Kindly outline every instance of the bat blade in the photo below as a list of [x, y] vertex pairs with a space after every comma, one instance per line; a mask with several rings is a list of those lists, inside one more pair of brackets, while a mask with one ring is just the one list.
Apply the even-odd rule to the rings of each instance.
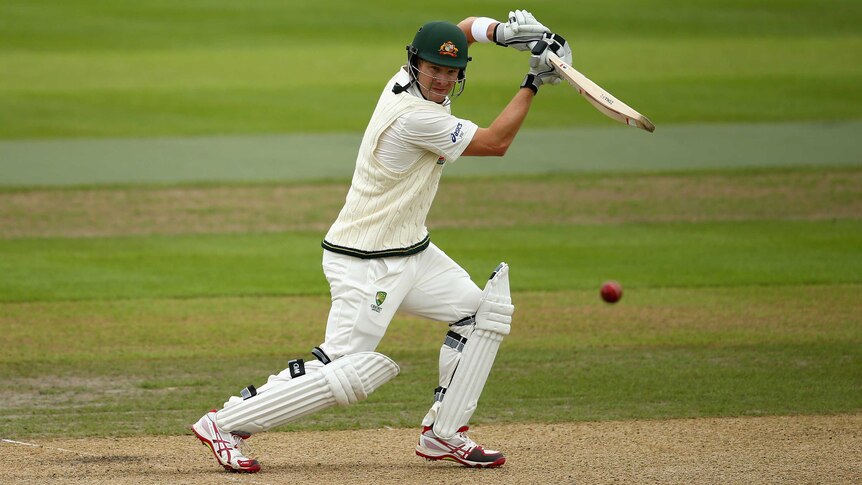
[[655, 131], [655, 126], [648, 118], [627, 105], [599, 86], [553, 53], [549, 53], [548, 57], [557, 73], [570, 84], [589, 102], [599, 111], [609, 117], [619, 122], [651, 132]]

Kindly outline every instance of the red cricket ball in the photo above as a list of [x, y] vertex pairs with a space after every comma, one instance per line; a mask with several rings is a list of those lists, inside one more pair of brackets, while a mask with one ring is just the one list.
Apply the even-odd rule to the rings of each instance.
[[601, 286], [600, 293], [601, 297], [605, 302], [610, 303], [614, 303], [618, 301], [622, 298], [623, 293], [622, 286], [616, 281], [607, 281]]

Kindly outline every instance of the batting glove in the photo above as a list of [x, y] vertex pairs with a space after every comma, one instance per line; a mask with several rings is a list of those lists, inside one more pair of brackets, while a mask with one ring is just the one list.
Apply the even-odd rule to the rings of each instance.
[[567, 42], [559, 35], [548, 33], [531, 47], [530, 69], [521, 85], [521, 88], [528, 88], [537, 93], [540, 86], [544, 84], [555, 85], [560, 83], [561, 79], [548, 59], [548, 53], [552, 52], [568, 63], [571, 63], [571, 50], [568, 46]]
[[572, 65], [572, 51], [567, 41], [560, 35], [552, 33], [546, 33], [544, 37], [550, 45], [550, 49], [562, 60], [567, 64]]
[[544, 33], [550, 33], [550, 30], [542, 24], [529, 12], [525, 10], [516, 10], [513, 12], [509, 12], [508, 23], [499, 23], [496, 28], [494, 34], [494, 41], [499, 45], [507, 47], [512, 47], [521, 51], [529, 51], [531, 48], [531, 43], [540, 40]]

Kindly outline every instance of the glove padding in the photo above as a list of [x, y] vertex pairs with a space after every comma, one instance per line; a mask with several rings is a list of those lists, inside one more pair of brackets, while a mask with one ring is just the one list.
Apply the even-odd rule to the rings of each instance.
[[560, 35], [548, 32], [550, 33], [545, 33], [543, 38], [549, 43], [549, 49], [553, 52], [563, 61], [568, 65], [572, 65], [572, 51], [567, 41]]
[[552, 52], [562, 59], [565, 63], [571, 64], [572, 60], [572, 52], [566, 41], [561, 36], [551, 33], [545, 33], [543, 37], [532, 45], [530, 61], [530, 69], [521, 86], [522, 88], [526, 87], [537, 93], [540, 86], [544, 84], [555, 85], [561, 83], [561, 78], [548, 59], [548, 54]]
[[496, 28], [494, 34], [494, 41], [499, 45], [507, 47], [512, 47], [521, 51], [529, 51], [532, 47], [531, 43], [540, 40], [544, 33], [550, 33], [550, 30], [542, 24], [529, 12], [525, 10], [516, 10], [513, 12], [509, 12], [508, 23], [499, 23]]

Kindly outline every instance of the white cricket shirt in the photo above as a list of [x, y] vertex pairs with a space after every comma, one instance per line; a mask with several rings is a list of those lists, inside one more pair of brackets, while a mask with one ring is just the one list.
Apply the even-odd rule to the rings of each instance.
[[475, 123], [451, 115], [448, 104], [439, 104], [423, 99], [416, 86], [398, 94], [393, 93], [394, 84], [406, 85], [409, 81], [409, 74], [403, 68], [386, 84], [362, 140], [350, 189], [341, 212], [325, 237], [323, 247], [328, 250], [363, 258], [410, 255], [424, 250], [430, 242], [425, 220], [434, 198], [445, 163], [457, 160], [470, 143], [478, 128]]

